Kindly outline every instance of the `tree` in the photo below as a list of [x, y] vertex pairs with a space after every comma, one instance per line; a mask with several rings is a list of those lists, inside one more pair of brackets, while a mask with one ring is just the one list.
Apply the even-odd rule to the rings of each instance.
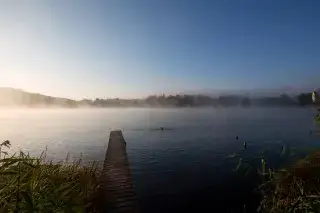
[[312, 94], [310, 93], [303, 93], [298, 96], [298, 101], [301, 106], [310, 105], [312, 104]]
[[246, 107], [251, 105], [251, 100], [250, 99], [246, 97], [246, 98], [243, 99], [241, 103], [242, 106]]

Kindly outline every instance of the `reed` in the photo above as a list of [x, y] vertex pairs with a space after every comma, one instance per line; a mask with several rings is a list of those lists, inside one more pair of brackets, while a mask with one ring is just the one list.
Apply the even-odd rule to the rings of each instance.
[[96, 162], [91, 163], [88, 165], [83, 165], [81, 159], [71, 163], [63, 162], [55, 163], [46, 160], [46, 151], [39, 157], [33, 157], [21, 151], [10, 156], [4, 149], [9, 149], [11, 144], [8, 140], [0, 144], [0, 212], [97, 212], [97, 208], [95, 202], [95, 195], [99, 186], [99, 181], [100, 171]]
[[290, 212], [320, 212], [320, 150], [311, 154], [305, 158], [300, 160], [293, 165], [284, 169], [279, 170], [275, 172], [270, 180], [261, 185], [260, 190], [262, 194], [262, 199], [261, 204], [258, 210], [261, 212], [275, 213]]
[[[268, 213], [280, 213], [297, 212], [301, 213], [320, 212], [320, 151], [307, 148], [308, 151], [312, 150], [308, 156], [301, 158], [295, 163], [280, 169], [271, 168], [264, 155], [256, 157], [252, 157], [248, 159], [244, 159], [238, 152], [225, 157], [228, 159], [233, 158], [239, 158], [238, 164], [234, 171], [238, 172], [246, 177], [250, 175], [254, 177], [254, 180], [258, 185], [255, 192], [261, 195], [261, 201], [257, 212]], [[289, 157], [296, 154], [292, 151], [296, 149], [282, 145], [281, 152], [278, 156], [285, 157]], [[257, 160], [261, 160], [259, 164], [255, 163]]]

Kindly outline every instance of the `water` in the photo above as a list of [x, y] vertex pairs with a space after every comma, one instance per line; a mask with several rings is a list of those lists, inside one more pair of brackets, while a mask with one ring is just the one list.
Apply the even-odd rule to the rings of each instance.
[[[223, 212], [239, 211], [245, 203], [249, 212], [254, 206], [254, 202], [258, 198], [251, 193], [254, 184], [248, 180], [243, 180], [232, 171], [237, 163], [237, 159], [225, 159], [227, 155], [237, 152], [252, 156], [260, 155], [261, 150], [265, 150], [265, 154], [270, 157], [269, 163], [276, 167], [285, 163], [286, 159], [279, 157], [282, 145], [289, 147], [308, 147], [317, 145], [318, 138], [314, 136], [310, 137], [309, 131], [312, 126], [312, 117], [315, 113], [313, 109], [307, 108], [227, 108], [211, 109], [88, 109], [41, 110], [37, 109], [5, 110], [0, 111], [0, 139], [12, 141], [12, 152], [21, 149], [37, 155], [47, 148], [48, 157], [57, 161], [64, 160], [68, 152], [71, 158], [77, 159], [81, 154], [86, 162], [93, 160], [103, 161], [109, 136], [111, 130], [121, 129], [127, 142], [128, 155], [132, 170], [134, 181], [143, 212], [168, 212], [191, 211], [198, 212], [207, 210]], [[243, 142], [247, 142], [248, 149], [244, 151]], [[160, 131], [159, 127], [165, 127], [166, 131]]]

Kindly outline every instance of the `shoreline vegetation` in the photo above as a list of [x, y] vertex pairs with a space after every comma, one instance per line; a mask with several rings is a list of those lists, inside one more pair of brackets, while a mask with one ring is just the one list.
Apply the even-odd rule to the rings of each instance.
[[[96, 162], [86, 165], [82, 164], [81, 159], [68, 164], [68, 156], [64, 162], [55, 163], [46, 160], [46, 151], [42, 153], [40, 157], [33, 157], [21, 151], [17, 154], [9, 156], [7, 150], [11, 145], [9, 141], [5, 141], [0, 144], [0, 174], [1, 178], [0, 187], [0, 212], [99, 212], [99, 205], [97, 197], [99, 188], [100, 168]], [[249, 162], [245, 162], [241, 157], [239, 163], [235, 171], [243, 172], [247, 175], [251, 173], [260, 184], [256, 191], [260, 196], [260, 202], [257, 211], [264, 213], [311, 212], [319, 212], [320, 206], [320, 151], [314, 151], [305, 158], [300, 158], [297, 162], [284, 168], [275, 170], [269, 167], [265, 158], [261, 156], [261, 168], [251, 166]], [[235, 158], [238, 154], [233, 154], [226, 158]], [[252, 173], [254, 168], [257, 172]], [[281, 154], [284, 154], [284, 147]], [[245, 178], [249, 177], [245, 174]]]
[[98, 212], [98, 204], [95, 198], [99, 185], [100, 170], [96, 162], [84, 166], [80, 160], [69, 163], [66, 158], [66, 162], [55, 163], [46, 160], [46, 155], [45, 151], [40, 157], [33, 157], [22, 152], [9, 156], [5, 150], [11, 147], [10, 141], [4, 141], [0, 146], [0, 174], [1, 178], [0, 185], [0, 212]]
[[[99, 187], [100, 169], [96, 161], [86, 166], [82, 164], [81, 159], [70, 163], [68, 161], [55, 163], [51, 161], [46, 161], [46, 152], [43, 152], [40, 157], [32, 157], [28, 154], [22, 152], [9, 156], [5, 150], [10, 148], [11, 145], [9, 141], [4, 141], [0, 146], [0, 174], [1, 178], [0, 187], [0, 212], [99, 212], [99, 202], [97, 198]], [[257, 211], [263, 213], [312, 212], [319, 212], [320, 206], [320, 151], [314, 151], [306, 157], [300, 159], [295, 163], [284, 168], [276, 170], [269, 168], [266, 160], [261, 156], [261, 168], [255, 168], [257, 172], [258, 176], [252, 173], [260, 184], [256, 191], [260, 196], [260, 202]], [[246, 173], [253, 169], [240, 158], [239, 163], [235, 171], [241, 171]], [[232, 155], [231, 158], [235, 157], [237, 155]]]
[[[320, 150], [317, 149], [312, 151], [308, 151], [309, 155], [299, 155], [295, 156], [293, 149], [283, 146], [279, 157], [283, 157], [288, 158], [289, 161], [279, 168], [277, 167], [270, 166], [268, 160], [262, 155], [259, 157], [244, 158], [237, 154], [232, 154], [226, 157], [226, 159], [239, 157], [238, 164], [234, 170], [236, 172], [245, 180], [250, 180], [254, 182], [255, 188], [252, 193], [257, 194], [260, 198], [258, 203], [254, 204], [257, 208], [257, 212], [264, 213], [283, 213], [294, 212], [303, 213], [320, 212]], [[260, 160], [260, 163], [257, 164], [256, 160]]]
[[264, 213], [306, 212], [320, 212], [320, 151], [316, 151], [306, 156], [308, 157], [299, 160], [292, 165], [280, 170], [273, 172], [271, 170], [266, 174], [268, 177], [261, 186], [260, 189], [262, 195], [262, 199], [258, 211]]
[[97, 98], [93, 100], [87, 99], [77, 100], [55, 97], [34, 93], [29, 93], [18, 89], [8, 88], [0, 88], [0, 107], [10, 107], [14, 106], [23, 107], [52, 107], [69, 108], [92, 107], [102, 108], [113, 107], [226, 107], [239, 106], [246, 107], [255, 106], [270, 107], [274, 106], [289, 107], [310, 106], [314, 105], [312, 102], [312, 93], [302, 93], [298, 95], [292, 96], [284, 94], [276, 96], [250, 97], [246, 95], [225, 95], [217, 97], [212, 97], [204, 95], [161, 95], [157, 96], [155, 95], [142, 99], [121, 99], [117, 98], [113, 99], [105, 99]]

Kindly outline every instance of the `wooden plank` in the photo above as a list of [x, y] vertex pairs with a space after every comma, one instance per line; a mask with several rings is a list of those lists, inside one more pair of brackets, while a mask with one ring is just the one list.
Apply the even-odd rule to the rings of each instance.
[[101, 212], [120, 213], [138, 213], [139, 211], [138, 201], [134, 190], [130, 168], [126, 150], [126, 143], [124, 139], [121, 131], [110, 131], [110, 137], [103, 168], [101, 177], [100, 190], [100, 206]]

